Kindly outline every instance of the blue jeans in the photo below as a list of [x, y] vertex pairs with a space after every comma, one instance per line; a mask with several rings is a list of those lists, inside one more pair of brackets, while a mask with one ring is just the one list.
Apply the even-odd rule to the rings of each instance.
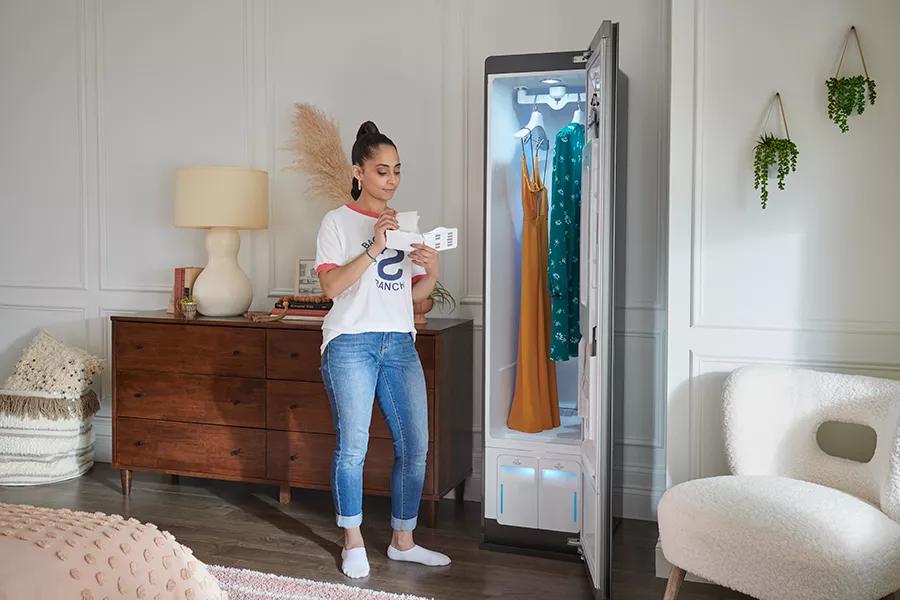
[[396, 530], [414, 530], [424, 482], [428, 439], [427, 397], [423, 370], [411, 333], [379, 333], [341, 334], [329, 342], [322, 357], [322, 375], [330, 401], [336, 436], [336, 446], [332, 465], [331, 482], [338, 527], [358, 528], [362, 521], [363, 466], [367, 450], [374, 398], [376, 398], [392, 435], [395, 458], [392, 473], [392, 528]]

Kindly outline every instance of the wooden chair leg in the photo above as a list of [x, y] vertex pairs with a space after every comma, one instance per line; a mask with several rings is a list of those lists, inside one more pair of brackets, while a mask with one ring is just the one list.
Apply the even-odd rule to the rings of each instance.
[[664, 600], [676, 600], [682, 583], [686, 574], [685, 570], [673, 565], [670, 574], [664, 596]]

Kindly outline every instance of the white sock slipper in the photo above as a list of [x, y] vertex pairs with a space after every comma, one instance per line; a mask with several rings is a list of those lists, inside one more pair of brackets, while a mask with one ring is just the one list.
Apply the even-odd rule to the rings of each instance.
[[444, 566], [448, 565], [452, 562], [449, 557], [441, 553], [429, 550], [417, 545], [410, 549], [405, 551], [396, 550], [391, 544], [387, 551], [388, 557], [393, 560], [413, 562], [429, 566]]
[[347, 550], [343, 549], [341, 554], [343, 561], [342, 566], [342, 570], [344, 574], [351, 578], [360, 578], [368, 576], [370, 569], [365, 547], [358, 547]]

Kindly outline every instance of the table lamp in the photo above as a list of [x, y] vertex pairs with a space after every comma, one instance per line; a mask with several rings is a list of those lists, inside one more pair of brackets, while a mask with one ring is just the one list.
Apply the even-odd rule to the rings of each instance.
[[175, 227], [207, 228], [206, 243], [208, 262], [196, 280], [192, 292], [199, 313], [208, 316], [237, 316], [245, 313], [252, 302], [252, 287], [249, 279], [240, 267], [237, 260], [240, 244], [238, 229], [263, 229], [268, 227], [268, 174], [264, 171], [241, 167], [221, 166], [199, 166], [178, 169], [176, 173]]

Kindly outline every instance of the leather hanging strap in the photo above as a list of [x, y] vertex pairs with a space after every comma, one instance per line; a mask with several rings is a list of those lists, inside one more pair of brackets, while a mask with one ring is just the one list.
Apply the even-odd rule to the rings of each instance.
[[855, 39], [863, 68], [865, 77], [868, 81], [869, 78], [865, 61], [858, 33], [855, 26], [851, 26], [845, 38], [845, 40], [837, 69], [834, 77], [838, 78], [845, 55], [851, 34], [852, 34]]
[[786, 137], [789, 141], [790, 139], [789, 131], [783, 104], [780, 92], [776, 92], [772, 102], [771, 102], [763, 125], [763, 129], [762, 133], [765, 134], [768, 123], [771, 117], [772, 111], [776, 103], [779, 109], [785, 132]]

